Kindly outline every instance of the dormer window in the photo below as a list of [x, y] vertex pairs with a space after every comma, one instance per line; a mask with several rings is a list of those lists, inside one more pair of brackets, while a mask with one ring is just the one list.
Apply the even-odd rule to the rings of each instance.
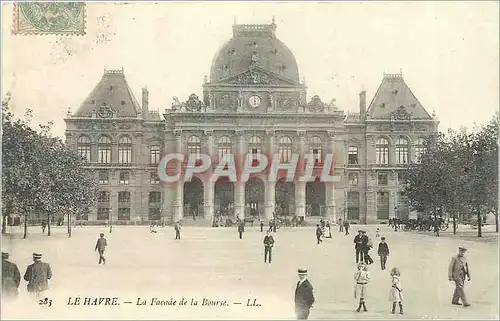
[[233, 48], [229, 50], [229, 54], [231, 55], [235, 55], [235, 51], [236, 52], [234, 48]]
[[413, 103], [409, 106], [414, 107], [416, 107], [416, 105], [417, 104]]
[[398, 94], [398, 90], [396, 89], [394, 90], [393, 90], [392, 94], [394, 95]]
[[125, 101], [122, 100], [121, 103], [122, 107], [123, 106], [125, 105]]
[[270, 52], [274, 55], [277, 55], [277, 51], [278, 53], [277, 49], [274, 49]]
[[385, 107], [385, 103], [381, 103], [380, 106], [380, 107], [384, 108]]

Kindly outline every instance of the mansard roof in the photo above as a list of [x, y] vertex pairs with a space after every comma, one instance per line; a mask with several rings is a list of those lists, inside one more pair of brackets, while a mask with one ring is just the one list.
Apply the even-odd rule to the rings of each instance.
[[116, 117], [137, 117], [137, 115], [141, 109], [126, 80], [123, 70], [105, 70], [101, 79], [90, 94], [80, 106], [75, 114], [76, 117], [91, 117], [93, 113], [98, 111], [101, 106], [109, 106], [116, 113]]
[[431, 120], [432, 118], [412, 92], [405, 82], [401, 74], [384, 74], [383, 80], [367, 110], [367, 116], [371, 119], [391, 119], [391, 116], [398, 112], [398, 110], [406, 110], [407, 113], [411, 114], [411, 119], [418, 119]]

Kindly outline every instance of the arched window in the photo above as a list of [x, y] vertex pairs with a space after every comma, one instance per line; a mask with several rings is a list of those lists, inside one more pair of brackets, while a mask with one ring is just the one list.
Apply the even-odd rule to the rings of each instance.
[[122, 136], [119, 141], [118, 146], [118, 163], [123, 164], [128, 164], [132, 162], [132, 142], [130, 138], [126, 136]]
[[231, 153], [231, 140], [226, 136], [222, 136], [224, 137], [220, 137], [218, 141], [218, 153], [219, 159], [221, 159], [226, 155], [232, 154]]
[[399, 164], [408, 164], [409, 157], [408, 140], [404, 138], [401, 137], [397, 140], [396, 145], [396, 163]]
[[348, 149], [348, 164], [358, 164], [359, 159], [358, 158], [358, 147], [354, 146], [349, 146]]
[[195, 157], [195, 161], [200, 159], [201, 149], [201, 144], [200, 139], [196, 136], [190, 136], [188, 139], [187, 143], [187, 147], [188, 157]]
[[252, 161], [256, 161], [259, 160], [259, 156], [261, 153], [261, 142], [260, 138], [256, 136], [252, 136], [249, 140], [248, 145], [248, 152], [250, 155]]
[[283, 163], [289, 163], [292, 157], [292, 142], [290, 138], [285, 136], [284, 136], [280, 138], [279, 144], [279, 148], [280, 162]]
[[422, 155], [424, 154], [426, 149], [425, 146], [425, 140], [422, 138], [418, 138], [415, 145], [415, 163], [420, 163]]
[[379, 138], [376, 143], [376, 163], [379, 164], [389, 164], [389, 142], [387, 139], [383, 138]]
[[98, 141], [98, 163], [111, 163], [111, 140], [109, 137], [105, 136], [101, 136]]
[[150, 147], [150, 164], [157, 164], [160, 162], [161, 154], [161, 148], [159, 143], [155, 142], [156, 143], [152, 143]]
[[86, 162], [90, 162], [91, 160], [91, 142], [88, 136], [82, 136], [78, 138], [77, 145], [77, 149], [78, 153]]
[[311, 138], [309, 142], [309, 152], [314, 161], [315, 164], [321, 163], [322, 155], [322, 146], [321, 140], [319, 137], [315, 136]]

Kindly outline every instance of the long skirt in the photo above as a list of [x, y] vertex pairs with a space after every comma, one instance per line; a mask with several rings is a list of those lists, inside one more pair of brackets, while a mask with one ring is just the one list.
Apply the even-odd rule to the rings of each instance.
[[357, 299], [365, 299], [367, 291], [367, 284], [356, 284], [354, 290], [354, 297]]

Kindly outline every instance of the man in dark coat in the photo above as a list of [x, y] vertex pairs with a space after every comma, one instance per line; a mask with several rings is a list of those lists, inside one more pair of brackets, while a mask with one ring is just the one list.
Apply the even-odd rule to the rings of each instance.
[[49, 264], [41, 261], [42, 255], [37, 253], [33, 253], [33, 259], [34, 263], [28, 266], [24, 275], [24, 280], [28, 282], [27, 288], [28, 292], [38, 297], [41, 297], [43, 292], [48, 289], [48, 281], [52, 276], [52, 272]]
[[385, 241], [385, 237], [383, 237], [382, 236], [381, 241], [378, 246], [378, 254], [380, 257], [381, 269], [384, 270], [385, 270], [387, 259], [387, 258], [389, 255], [389, 249], [388, 245]]
[[95, 248], [95, 251], [98, 251], [99, 255], [99, 262], [97, 263], [102, 264], [100, 263], [106, 264], [106, 260], [103, 255], [106, 247], [107, 245], [107, 241], [104, 237], [104, 233], [100, 233], [100, 238], [98, 238]]
[[175, 233], [175, 237], [176, 241], [178, 238], [180, 241], [181, 237], [180, 232], [181, 227], [179, 222], [176, 222], [174, 226]]
[[244, 222], [241, 222], [238, 224], [238, 228], [239, 238], [242, 239], [242, 235], [244, 231]]
[[345, 235], [349, 235], [350, 224], [349, 221], [346, 220], [344, 223], [345, 233]]
[[[457, 305], [463, 304], [464, 308], [470, 306], [467, 300], [464, 290], [465, 277], [467, 277], [469, 282], [471, 280], [470, 275], [469, 268], [467, 260], [465, 256], [466, 248], [459, 247], [459, 252], [457, 256], [452, 257], [449, 267], [448, 275], [450, 281], [454, 281], [456, 286], [454, 291], [452, 300], [452, 304]], [[458, 302], [462, 299], [462, 303]]]
[[322, 230], [319, 224], [317, 224], [316, 230], [317, 244], [319, 244], [324, 241], [321, 238], [322, 234]]
[[307, 269], [298, 269], [299, 280], [295, 292], [295, 309], [296, 315], [299, 320], [308, 318], [311, 308], [315, 301], [313, 293], [313, 287], [307, 279]]
[[262, 220], [260, 220], [260, 231], [263, 232], [263, 230], [264, 224]]
[[275, 241], [272, 235], [271, 236], [269, 230], [264, 238], [263, 242], [265, 246], [265, 264], [267, 261], [268, 256], [269, 258], [269, 263], [271, 263], [272, 259], [272, 249]]
[[362, 243], [363, 239], [362, 237], [363, 235], [362, 230], [360, 230], [358, 231], [358, 235], [356, 235], [354, 239], [356, 258], [356, 263], [360, 262], [358, 261], [363, 261]]
[[18, 289], [20, 282], [20, 273], [18, 268], [16, 264], [8, 261], [9, 253], [2, 252], [2, 296], [8, 299], [17, 297], [18, 293]]
[[366, 231], [362, 231], [362, 246], [361, 250], [362, 250], [363, 261], [368, 265], [373, 263], [374, 262], [370, 255], [369, 256], [369, 251], [370, 251], [373, 245], [370, 239], [366, 234]]

